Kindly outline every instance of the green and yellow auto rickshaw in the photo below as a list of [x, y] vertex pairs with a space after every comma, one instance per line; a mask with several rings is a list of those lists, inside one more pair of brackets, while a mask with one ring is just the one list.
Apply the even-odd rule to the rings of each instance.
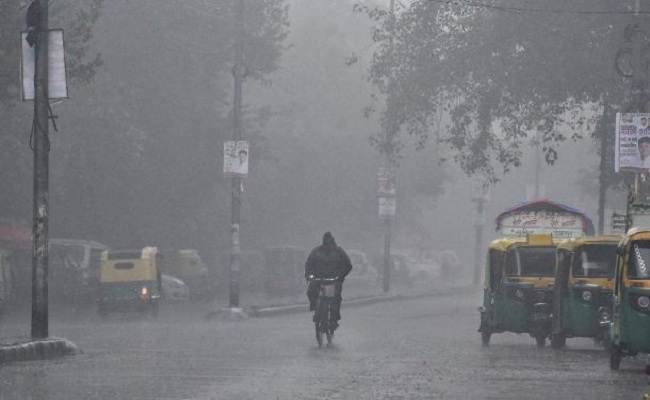
[[567, 239], [560, 241], [557, 246], [557, 264], [555, 275], [551, 344], [553, 348], [564, 348], [567, 338], [578, 337], [593, 338], [596, 343], [600, 343], [606, 338], [607, 330], [600, 321], [609, 319], [611, 315], [612, 293], [617, 249], [622, 236], [589, 236]]
[[99, 291], [97, 299], [98, 311], [102, 316], [109, 312], [136, 310], [142, 312], [148, 312], [157, 317], [162, 292], [161, 281], [161, 272], [158, 266], [159, 260], [158, 249], [154, 247], [146, 247], [141, 249], [123, 250], [106, 250], [101, 254]]
[[618, 370], [623, 356], [634, 356], [639, 353], [650, 353], [650, 229], [633, 228], [629, 230], [617, 248], [617, 262], [615, 272], [612, 319], [609, 325], [609, 333], [611, 342], [609, 346], [610, 358], [610, 369]]
[[480, 315], [480, 328], [483, 346], [489, 345], [491, 334], [504, 332], [527, 333], [535, 339], [538, 347], [543, 347], [551, 329], [551, 306], [556, 254], [556, 243], [550, 234], [530, 234], [525, 237], [511, 237], [498, 239], [491, 242], [488, 247], [485, 272], [485, 281], [483, 307], [479, 307]]

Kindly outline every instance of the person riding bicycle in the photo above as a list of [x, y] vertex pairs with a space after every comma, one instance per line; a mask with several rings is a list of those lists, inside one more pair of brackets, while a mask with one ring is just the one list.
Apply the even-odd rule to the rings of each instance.
[[[334, 299], [331, 308], [331, 322], [334, 329], [338, 326], [338, 322], [341, 318], [340, 313], [340, 308], [342, 300], [342, 285], [346, 276], [349, 274], [353, 267], [349, 257], [346, 253], [336, 242], [332, 234], [328, 231], [323, 235], [322, 244], [314, 248], [309, 255], [305, 265], [305, 278], [309, 279], [310, 275], [316, 278], [333, 278], [338, 277]], [[319, 286], [317, 282], [309, 282], [307, 294], [310, 304], [310, 310], [314, 311], [315, 309]]]

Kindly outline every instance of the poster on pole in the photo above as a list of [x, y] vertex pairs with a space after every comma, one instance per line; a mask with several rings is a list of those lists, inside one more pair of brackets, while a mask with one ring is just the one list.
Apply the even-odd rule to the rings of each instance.
[[396, 168], [392, 168], [380, 167], [378, 171], [378, 195], [381, 196], [388, 197], [396, 195], [396, 186], [397, 178], [396, 173]]
[[396, 197], [379, 197], [379, 219], [394, 219], [396, 212]]
[[[49, 99], [64, 99], [68, 98], [64, 44], [64, 33], [62, 29], [48, 30], [48, 95]], [[34, 83], [35, 67], [35, 47], [30, 47], [26, 40], [28, 32], [21, 32], [21, 84], [22, 100], [35, 100], [35, 87]]]
[[650, 171], [650, 113], [617, 113], [616, 120], [615, 172], [646, 172]]
[[224, 141], [224, 177], [248, 177], [249, 143], [246, 141]]

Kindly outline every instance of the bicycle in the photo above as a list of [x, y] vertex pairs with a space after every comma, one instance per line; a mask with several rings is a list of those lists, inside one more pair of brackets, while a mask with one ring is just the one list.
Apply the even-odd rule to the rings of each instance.
[[327, 342], [327, 346], [331, 346], [334, 334], [334, 328], [331, 323], [331, 305], [336, 293], [336, 284], [338, 281], [338, 277], [334, 278], [316, 278], [311, 275], [308, 279], [309, 282], [315, 282], [319, 285], [314, 314], [315, 332], [319, 348], [323, 346], [323, 338], [325, 335]]

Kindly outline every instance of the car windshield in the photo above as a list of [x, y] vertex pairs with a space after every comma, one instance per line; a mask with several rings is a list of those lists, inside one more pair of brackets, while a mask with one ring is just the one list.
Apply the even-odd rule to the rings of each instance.
[[632, 243], [629, 262], [629, 266], [627, 274], [629, 278], [650, 279], [650, 240], [639, 240]]
[[575, 255], [573, 266], [573, 276], [580, 277], [590, 277], [609, 278], [613, 277], [616, 263], [616, 252], [617, 244], [588, 244], [581, 247]]
[[542, 246], [532, 247], [518, 246], [508, 250], [506, 257], [506, 275], [511, 276], [533, 276], [537, 277], [542, 276], [550, 277], [554, 276], [555, 264], [555, 246]]

